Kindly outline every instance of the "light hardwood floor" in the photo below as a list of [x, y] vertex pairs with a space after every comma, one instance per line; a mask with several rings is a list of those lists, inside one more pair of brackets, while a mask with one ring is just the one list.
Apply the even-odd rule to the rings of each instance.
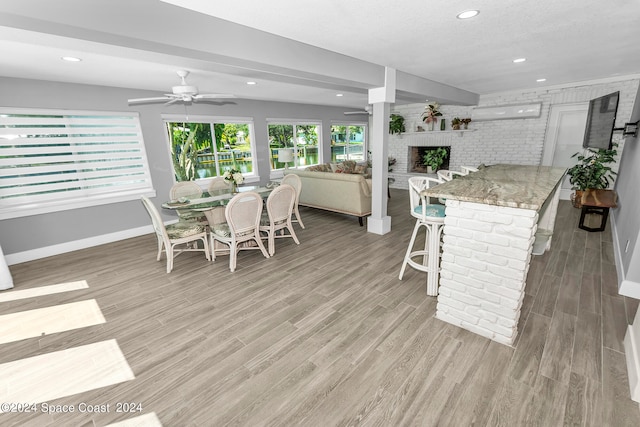
[[[150, 235], [10, 267], [18, 290], [86, 279], [89, 288], [0, 303], [0, 315], [94, 299], [107, 322], [0, 344], [0, 364], [57, 351], [115, 339], [136, 379], [49, 401], [53, 404], [139, 402], [145, 414], [155, 412], [164, 426], [287, 426], [398, 425], [487, 426], [640, 426], [640, 409], [630, 400], [622, 337], [637, 308], [637, 302], [618, 296], [610, 230], [591, 234], [577, 228], [579, 211], [561, 201], [552, 250], [532, 261], [516, 346], [504, 346], [435, 319], [436, 298], [426, 296], [426, 276], [409, 268], [402, 282], [397, 277], [414, 222], [408, 214], [408, 192], [392, 189], [389, 209], [394, 228], [385, 236], [370, 234], [353, 218], [302, 208], [305, 230], [298, 229], [299, 247], [288, 238], [277, 242], [275, 257], [266, 260], [259, 252], [240, 252], [236, 273], [230, 273], [226, 255], [209, 264], [199, 253], [184, 253], [176, 259], [173, 273], [165, 274], [165, 262], [155, 262], [155, 237]], [[105, 425], [137, 415], [111, 412], [99, 414], [0, 414], [0, 425]], [[38, 389], [52, 384], [29, 384]]]

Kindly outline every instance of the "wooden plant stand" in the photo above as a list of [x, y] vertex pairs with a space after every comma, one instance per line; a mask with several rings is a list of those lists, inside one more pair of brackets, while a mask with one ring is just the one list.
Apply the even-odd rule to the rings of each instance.
[[[608, 219], [609, 209], [617, 207], [617, 195], [615, 190], [592, 189], [588, 189], [583, 191], [581, 199], [582, 210], [578, 228], [591, 232], [599, 232], [604, 230]], [[602, 215], [600, 226], [596, 228], [584, 225], [586, 215], [592, 213]]]

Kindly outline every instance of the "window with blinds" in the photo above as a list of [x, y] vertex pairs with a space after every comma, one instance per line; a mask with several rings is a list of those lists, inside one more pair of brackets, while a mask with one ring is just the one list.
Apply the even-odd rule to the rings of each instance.
[[154, 195], [138, 114], [131, 113], [21, 109], [0, 108], [0, 219], [4, 219], [137, 199], [142, 195]]

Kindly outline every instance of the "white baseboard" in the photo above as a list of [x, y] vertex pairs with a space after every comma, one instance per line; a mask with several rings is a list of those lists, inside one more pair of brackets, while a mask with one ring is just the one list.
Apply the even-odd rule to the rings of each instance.
[[[625, 355], [628, 374], [628, 378], [630, 389], [630, 395], [631, 399], [637, 402], [640, 402], [640, 383], [639, 379], [640, 371], [640, 356], [637, 342], [634, 337], [633, 329], [634, 325], [629, 325], [624, 340]], [[640, 323], [640, 318], [637, 323], [635, 322], [638, 328], [638, 323]]]
[[618, 294], [636, 299], [640, 299], [640, 282], [637, 282], [626, 279], [622, 261], [620, 249], [621, 247], [618, 238], [617, 229], [615, 221], [615, 216], [611, 215], [610, 217], [611, 221], [614, 255], [617, 276], [618, 278]]
[[93, 237], [30, 250], [22, 252], [5, 255], [5, 258], [8, 265], [12, 265], [78, 250], [139, 236], [155, 232], [151, 225], [141, 227]]

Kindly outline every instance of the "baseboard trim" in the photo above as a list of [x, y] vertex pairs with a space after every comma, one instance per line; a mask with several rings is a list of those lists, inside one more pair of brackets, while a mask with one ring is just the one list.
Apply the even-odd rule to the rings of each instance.
[[611, 221], [613, 243], [615, 266], [618, 279], [618, 294], [636, 299], [640, 299], [640, 282], [631, 281], [626, 279], [625, 273], [622, 267], [623, 265], [622, 261], [620, 241], [618, 239], [617, 228], [614, 215], [610, 215]]
[[636, 344], [633, 331], [633, 325], [629, 325], [624, 340], [625, 355], [628, 374], [628, 378], [630, 390], [630, 395], [631, 399], [637, 402], [640, 402], [640, 388], [639, 384], [640, 362], [640, 355], [638, 352], [637, 342]]
[[8, 265], [13, 265], [35, 260], [74, 251], [122, 240], [147, 234], [154, 233], [152, 225], [145, 226], [121, 231], [68, 242], [35, 249], [22, 252], [4, 255]]

